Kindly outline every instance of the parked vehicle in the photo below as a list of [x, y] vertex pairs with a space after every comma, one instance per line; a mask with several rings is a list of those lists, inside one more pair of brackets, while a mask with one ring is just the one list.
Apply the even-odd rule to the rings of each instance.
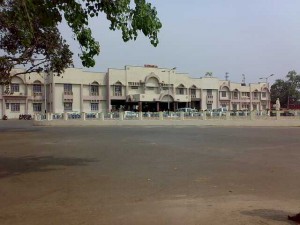
[[211, 113], [212, 113], [212, 116], [225, 116], [228, 110], [226, 109], [228, 108], [220, 107], [222, 108], [213, 109]]
[[31, 120], [32, 118], [31, 114], [20, 114], [19, 116], [19, 120], [23, 120], [21, 119], [27, 120]]
[[124, 118], [134, 118], [138, 117], [138, 113], [131, 111], [124, 111]]
[[200, 114], [198, 110], [193, 108], [178, 108], [176, 112], [184, 112], [184, 115], [187, 116], [200, 116]]

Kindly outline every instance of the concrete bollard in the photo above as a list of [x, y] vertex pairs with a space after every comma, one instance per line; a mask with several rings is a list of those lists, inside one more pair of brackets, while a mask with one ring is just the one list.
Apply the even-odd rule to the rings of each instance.
[[139, 118], [139, 120], [143, 120], [143, 112], [138, 112]]
[[124, 113], [123, 112], [119, 112], [119, 120], [122, 120], [120, 121], [124, 120]]
[[63, 118], [64, 120], [68, 120], [68, 113], [66, 112], [63, 113]]
[[255, 120], [255, 117], [256, 111], [252, 111], [251, 113], [250, 111], [250, 120]]
[[279, 120], [280, 118], [280, 111], [276, 111], [276, 120]]
[[184, 120], [184, 112], [180, 112], [180, 120]]
[[206, 112], [204, 111], [202, 115], [202, 120], [206, 120], [207, 119], [206, 116]]
[[159, 112], [159, 120], [163, 120], [163, 112]]
[[82, 120], [86, 120], [86, 113], [84, 112], [81, 113], [81, 118]]
[[46, 120], [48, 121], [52, 120], [52, 114], [51, 113], [47, 113], [46, 116]]
[[230, 112], [228, 110], [226, 113], [226, 120], [230, 120]]
[[104, 119], [104, 114], [105, 113], [101, 112], [99, 113], [98, 114], [98, 119], [103, 121]]

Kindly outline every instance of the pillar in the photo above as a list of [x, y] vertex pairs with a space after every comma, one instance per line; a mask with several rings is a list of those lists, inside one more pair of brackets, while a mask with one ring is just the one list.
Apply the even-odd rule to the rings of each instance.
[[184, 112], [180, 112], [180, 120], [184, 120]]
[[280, 118], [280, 111], [276, 111], [276, 120], [279, 120]]
[[82, 120], [86, 120], [86, 113], [84, 112], [81, 113], [81, 118]]
[[228, 110], [226, 113], [226, 120], [230, 120], [230, 112]]
[[122, 120], [120, 121], [124, 120], [124, 113], [123, 112], [119, 112], [119, 120]]
[[140, 100], [138, 103], [139, 112], [142, 112], [142, 102]]
[[160, 111], [159, 102], [155, 103], [157, 104], [156, 107], [158, 113]]
[[64, 112], [63, 115], [64, 120], [68, 120], [68, 113], [66, 112]]

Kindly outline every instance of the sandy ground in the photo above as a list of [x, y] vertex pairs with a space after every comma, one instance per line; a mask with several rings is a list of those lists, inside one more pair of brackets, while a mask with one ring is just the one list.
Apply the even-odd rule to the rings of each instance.
[[273, 224], [294, 224], [286, 219], [288, 214], [294, 214], [300, 212], [300, 128], [210, 127], [32, 127], [30, 121], [5, 121], [0, 121], [0, 225], [39, 225], [62, 224], [79, 225], [83, 224], [124, 225], [176, 224], [181, 225], [220, 224], [224, 225]]

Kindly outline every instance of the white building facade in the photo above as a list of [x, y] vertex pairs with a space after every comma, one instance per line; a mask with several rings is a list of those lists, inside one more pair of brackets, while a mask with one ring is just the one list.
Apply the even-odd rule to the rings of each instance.
[[138, 66], [125, 66], [124, 69], [110, 69], [106, 72], [88, 72], [75, 68], [69, 68], [60, 76], [41, 74], [33, 74], [21, 75], [13, 77], [10, 85], [0, 87], [0, 116], [6, 115], [10, 118], [18, 118], [20, 114], [31, 114], [49, 112], [53, 113], [74, 112], [109, 112], [117, 110], [154, 111], [164, 111], [168, 110], [175, 111], [179, 108], [188, 107], [200, 110], [208, 110], [221, 107], [225, 107], [229, 110], [265, 110], [269, 108], [270, 102], [270, 95], [268, 83], [259, 83], [246, 85], [229, 81], [221, 80], [215, 77], [206, 76], [201, 78], [194, 78], [184, 73], [178, 73], [175, 69], [161, 68], [151, 65], [145, 65], [144, 67]]

